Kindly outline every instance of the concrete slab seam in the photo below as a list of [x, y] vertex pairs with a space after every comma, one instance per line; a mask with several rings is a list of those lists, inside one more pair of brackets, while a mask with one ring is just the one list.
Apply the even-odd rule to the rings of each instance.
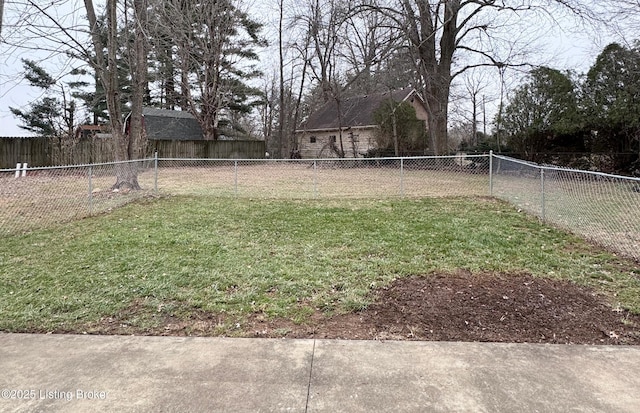
[[313, 372], [313, 366], [315, 355], [315, 353], [316, 339], [313, 339], [313, 344], [311, 360], [310, 365], [309, 379], [308, 382], [307, 395], [305, 407], [305, 413], [307, 413], [309, 404], [310, 394], [311, 385]]

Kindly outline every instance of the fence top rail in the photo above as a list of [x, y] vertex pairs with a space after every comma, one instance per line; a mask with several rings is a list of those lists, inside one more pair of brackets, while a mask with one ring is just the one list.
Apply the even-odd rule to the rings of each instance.
[[350, 162], [403, 160], [420, 160], [443, 159], [453, 159], [457, 160], [463, 158], [488, 158], [490, 154], [474, 154], [470, 155], [460, 154], [457, 155], [435, 156], [390, 157], [366, 158], [317, 158], [295, 159], [282, 158], [282, 159], [275, 158], [247, 159], [213, 158], [158, 158], [158, 161], [173, 161], [196, 162], [200, 161], [249, 162], [299, 162]]
[[494, 158], [508, 161], [527, 166], [530, 166], [536, 168], [540, 168], [541, 166], [533, 162], [526, 161], [501, 155], [491, 154]]
[[[35, 167], [30, 167], [26, 168], [27, 171], [46, 170], [66, 169], [79, 168], [84, 168], [100, 166], [108, 166], [131, 163], [150, 161], [154, 161], [156, 158], [144, 158], [142, 159], [131, 160], [125, 161], [113, 162], [88, 164], [70, 165], [50, 166], [46, 167], [39, 166]], [[0, 169], [0, 173], [7, 172], [15, 172], [17, 168], [12, 168], [8, 169]], [[24, 168], [20, 168], [21, 170]]]
[[547, 165], [540, 165], [533, 162], [529, 162], [509, 157], [494, 154], [493, 156], [496, 158], [520, 164], [544, 170], [549, 170], [554, 171], [576, 173], [601, 177], [627, 180], [631, 181], [640, 182], [640, 178], [635, 177], [604, 173], [605, 172], [588, 171], [563, 167], [558, 167]]
[[[457, 154], [459, 155], [437, 156], [392, 157], [366, 158], [324, 158], [302, 159], [240, 159], [218, 158], [157, 158], [155, 157], [124, 161], [100, 163], [68, 165], [27, 167], [26, 170], [34, 171], [37, 170], [49, 170], [92, 167], [99, 166], [107, 166], [128, 163], [151, 161], [169, 161], [192, 162], [210, 161], [241, 162], [334, 162], [349, 162], [403, 160], [421, 160], [444, 159], [452, 159], [487, 158], [490, 154], [471, 154], [473, 155]], [[17, 168], [5, 168], [0, 170], [0, 173], [8, 173], [15, 172]]]

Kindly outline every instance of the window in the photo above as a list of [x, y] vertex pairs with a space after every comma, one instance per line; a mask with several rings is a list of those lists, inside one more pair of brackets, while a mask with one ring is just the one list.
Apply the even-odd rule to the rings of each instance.
[[316, 138], [315, 136], [311, 136], [310, 139], [310, 143], [316, 143]]
[[329, 135], [329, 142], [332, 143], [336, 143], [336, 137], [335, 135], [331, 135], [330, 137]]

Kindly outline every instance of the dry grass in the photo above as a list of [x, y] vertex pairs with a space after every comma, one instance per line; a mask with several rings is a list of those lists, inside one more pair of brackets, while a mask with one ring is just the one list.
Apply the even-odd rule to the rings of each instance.
[[[206, 166], [190, 166], [196, 163], [184, 161], [187, 166], [174, 165], [158, 168], [158, 189], [160, 194], [279, 199], [424, 197], [461, 196], [484, 196], [488, 194], [488, 175], [449, 171], [421, 170], [406, 168], [401, 174], [399, 168], [387, 167], [345, 168], [327, 164], [315, 167], [310, 163], [264, 163], [236, 164], [232, 161], [217, 161]], [[7, 234], [26, 232], [101, 213], [148, 195], [154, 194], [155, 174], [151, 169], [141, 170], [138, 178], [143, 190], [134, 192], [113, 192], [110, 188], [116, 180], [112, 166], [93, 169], [90, 183], [88, 168], [76, 168], [34, 171], [24, 178], [14, 178], [12, 174], [6, 173], [0, 177], [0, 233]]]
[[158, 177], [160, 191], [175, 194], [196, 194], [261, 198], [305, 199], [310, 198], [378, 198], [403, 197], [488, 196], [488, 176], [484, 174], [473, 174], [457, 171], [447, 171], [404, 169], [402, 175], [399, 168], [376, 167], [364, 168], [346, 168], [326, 166], [316, 167], [309, 163], [259, 164], [239, 165], [236, 176], [234, 164], [210, 167], [161, 168]]
[[150, 194], [153, 187], [153, 174], [149, 170], [139, 174], [139, 181], [145, 190], [138, 192], [113, 192], [110, 188], [116, 182], [113, 173], [103, 173], [93, 174], [90, 183], [88, 170], [70, 169], [61, 169], [50, 171], [37, 171], [24, 178], [0, 177], [0, 234], [22, 233], [59, 224], [105, 212]]
[[[158, 194], [275, 199], [373, 199], [463, 196], [479, 197], [489, 195], [488, 173], [473, 173], [449, 164], [436, 171], [435, 166], [407, 162], [401, 171], [398, 163], [383, 165], [329, 161], [319, 162], [249, 162], [226, 160], [222, 161], [163, 161], [158, 171]], [[12, 174], [0, 175], [0, 234], [26, 232], [104, 212], [137, 199], [154, 193], [155, 174], [152, 169], [143, 169], [138, 178], [143, 190], [132, 193], [114, 193], [109, 189], [115, 181], [112, 166], [93, 169], [90, 189], [87, 169], [61, 169], [36, 172], [25, 178], [15, 179]], [[548, 222], [583, 236], [619, 253], [640, 261], [640, 194], [634, 190], [633, 182], [576, 180], [571, 176], [556, 175], [545, 178], [545, 216]], [[534, 215], [542, 216], [541, 180], [535, 174], [495, 173], [493, 185], [493, 194]]]
[[573, 176], [558, 175], [546, 177], [544, 183], [544, 210], [543, 207], [542, 182], [539, 177], [503, 174], [493, 176], [493, 195], [509, 202], [521, 209], [542, 218], [544, 214], [545, 221], [572, 232], [633, 259], [640, 260], [640, 193], [636, 190], [634, 181], [621, 179], [590, 179], [589, 174], [577, 179]]

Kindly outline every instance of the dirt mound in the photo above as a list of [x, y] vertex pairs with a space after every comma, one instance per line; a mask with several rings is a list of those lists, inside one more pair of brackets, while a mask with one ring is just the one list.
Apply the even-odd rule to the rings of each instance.
[[318, 313], [306, 325], [297, 325], [287, 320], [265, 320], [256, 316], [250, 323], [251, 336], [312, 338], [424, 340], [593, 344], [640, 344], [640, 317], [610, 306], [606, 298], [587, 288], [568, 282], [533, 277], [525, 274], [473, 274], [461, 272], [457, 274], [419, 276], [399, 279], [390, 285], [375, 292], [375, 302], [364, 311], [327, 318]]

